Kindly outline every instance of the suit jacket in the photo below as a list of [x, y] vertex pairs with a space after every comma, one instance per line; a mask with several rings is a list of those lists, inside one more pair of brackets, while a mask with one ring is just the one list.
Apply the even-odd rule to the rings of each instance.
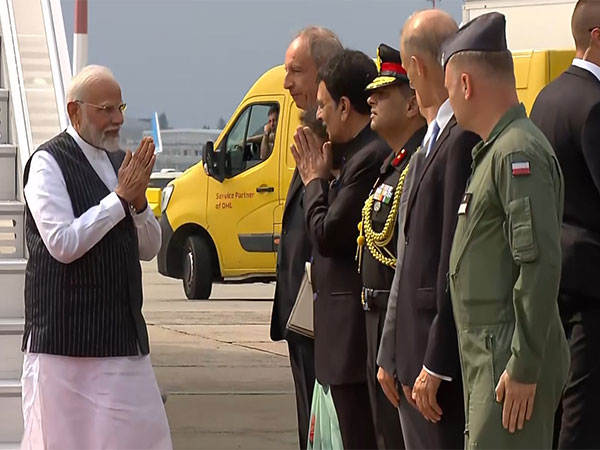
[[398, 235], [397, 242], [397, 262], [393, 280], [390, 288], [390, 292], [382, 334], [377, 359], [378, 366], [383, 367], [389, 374], [396, 374], [396, 320], [399, 282], [404, 256], [405, 241], [404, 226], [409, 197], [416, 178], [416, 174], [419, 174], [426, 160], [424, 149], [419, 149], [412, 157], [409, 163], [409, 169], [406, 176], [404, 184], [404, 189], [401, 195], [396, 227]]
[[385, 159], [393, 150], [367, 126], [351, 142], [335, 146], [334, 151], [345, 160], [338, 179], [331, 182], [323, 179], [315, 179], [307, 185], [304, 200], [307, 229], [313, 245], [312, 280], [316, 298], [314, 311], [315, 339], [315, 371], [317, 379], [323, 384], [338, 385], [366, 382], [366, 336], [364, 314], [361, 302], [362, 281], [358, 271], [356, 256], [357, 237], [362, 208], [379, 174], [379, 170]]
[[437, 374], [450, 377], [459, 382], [460, 369], [456, 329], [447, 284], [447, 277], [450, 251], [457, 219], [458, 208], [470, 173], [472, 148], [481, 140], [475, 134], [463, 131], [453, 116], [438, 138], [421, 171], [417, 175], [409, 196], [404, 227], [404, 259], [398, 283], [398, 293], [396, 317], [396, 366], [398, 379], [403, 384], [412, 386], [423, 365]]
[[311, 341], [310, 339], [288, 330], [286, 326], [298, 293], [305, 269], [305, 262], [311, 259], [311, 245], [306, 231], [304, 213], [302, 202], [305, 189], [298, 171], [295, 169], [289, 188], [282, 220], [282, 231], [278, 248], [277, 269], [277, 280], [271, 320], [270, 335], [272, 340], [277, 341], [284, 339], [291, 341]]
[[565, 182], [564, 214], [561, 237], [561, 245], [563, 254], [562, 267], [561, 289], [580, 294], [600, 300], [600, 278], [597, 273], [597, 269], [600, 265], [600, 82], [591, 72], [572, 65], [559, 77], [542, 90], [535, 103], [531, 113], [531, 119], [544, 133], [552, 145], [561, 166]]

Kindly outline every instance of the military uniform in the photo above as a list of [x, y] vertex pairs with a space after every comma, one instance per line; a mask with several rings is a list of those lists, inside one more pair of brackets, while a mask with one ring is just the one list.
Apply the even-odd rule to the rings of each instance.
[[[400, 199], [410, 160], [423, 138], [427, 127], [423, 127], [412, 136], [401, 151], [391, 153], [380, 168], [380, 174], [363, 208], [358, 241], [359, 270], [362, 276], [363, 290], [361, 299], [365, 313], [365, 319], [367, 343], [367, 381], [377, 441], [379, 449], [400, 449], [405, 447], [397, 409], [389, 402], [377, 380], [377, 356], [387, 308], [387, 303], [396, 265], [397, 243], [398, 232], [397, 228]], [[382, 43], [378, 49], [378, 61], [379, 75], [366, 89], [370, 91], [386, 86], [409, 82], [405, 71], [402, 66], [399, 51]]]
[[[510, 110], [497, 125], [487, 142], [479, 144], [473, 151], [473, 172], [459, 211], [458, 221], [450, 257], [449, 283], [459, 340], [465, 398], [466, 430], [466, 448], [551, 448], [554, 414], [566, 381], [568, 366], [568, 350], [558, 313], [557, 299], [560, 276], [560, 225], [562, 216], [563, 182], [558, 163], [547, 140], [527, 118], [524, 107], [520, 105]], [[502, 404], [495, 402], [495, 389], [504, 369], [517, 382], [537, 384], [533, 415], [521, 431], [511, 434], [502, 427]]]
[[[408, 161], [422, 140], [426, 129], [418, 130], [399, 155], [391, 154], [381, 167], [380, 175], [363, 210], [363, 221], [361, 225], [365, 247], [362, 251], [361, 271], [363, 284], [362, 300], [365, 317], [367, 344], [367, 377], [373, 415], [379, 448], [399, 449], [404, 447], [398, 412], [388, 400], [377, 380], [377, 356], [385, 319], [390, 288], [394, 277], [397, 252], [398, 225], [398, 213], [403, 186], [408, 170]], [[388, 244], [379, 246], [376, 236], [381, 236]], [[366, 231], [369, 235], [364, 237]]]
[[[561, 269], [560, 233], [563, 208], [564, 184], [559, 164], [551, 146], [541, 131], [527, 118], [524, 106], [518, 104], [507, 110], [486, 139], [472, 150], [472, 173], [458, 211], [458, 221], [450, 255], [448, 279], [459, 342], [465, 402], [465, 448], [551, 448], [555, 413], [567, 378], [569, 355], [565, 336], [559, 316], [557, 300]], [[442, 45], [444, 67], [453, 54], [471, 50], [507, 52], [504, 15], [491, 12], [472, 21]], [[501, 376], [505, 370], [512, 379], [522, 384], [536, 384], [533, 415], [523, 428], [512, 434], [502, 426], [503, 403], [497, 403], [495, 391]]]

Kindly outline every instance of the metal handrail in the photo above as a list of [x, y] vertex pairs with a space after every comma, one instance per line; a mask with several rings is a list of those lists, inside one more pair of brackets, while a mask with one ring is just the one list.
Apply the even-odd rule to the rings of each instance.
[[[22, 166], [28, 159], [33, 150], [33, 141], [30, 122], [21, 61], [13, 5], [12, 0], [4, 0], [0, 2], [0, 25], [4, 42], [4, 51], [6, 63], [6, 69], [8, 77], [10, 105], [13, 112], [15, 136], [14, 135], [13, 143], [17, 144], [19, 156], [17, 165], [19, 170], [19, 186], [22, 186], [21, 178]], [[21, 189], [18, 194], [23, 200]], [[9, 131], [10, 138], [12, 128]]]
[[69, 122], [66, 106], [66, 91], [69, 85], [71, 78], [71, 70], [65, 30], [60, 0], [41, 0], [45, 24], [45, 29], [54, 84], [60, 125], [61, 129], [66, 129]]

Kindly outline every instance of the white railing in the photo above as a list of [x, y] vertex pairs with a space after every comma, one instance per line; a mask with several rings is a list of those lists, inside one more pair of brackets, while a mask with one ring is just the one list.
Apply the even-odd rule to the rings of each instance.
[[[12, 0], [2, 0], [0, 4], [0, 24], [3, 42], [4, 58], [6, 62], [5, 70], [8, 78], [9, 96], [12, 113], [11, 125], [9, 129], [14, 131], [15, 136], [9, 136], [13, 143], [18, 145], [19, 157], [18, 170], [22, 173], [22, 166], [28, 159], [33, 149], [33, 142], [29, 117], [26, 93], [20, 56], [14, 12]], [[22, 197], [22, 193], [18, 192], [18, 196]]]
[[66, 108], [66, 91], [69, 85], [71, 78], [71, 69], [63, 17], [60, 0], [41, 0], [43, 11], [50, 59], [53, 77], [60, 124], [61, 129], [66, 129], [69, 121]]

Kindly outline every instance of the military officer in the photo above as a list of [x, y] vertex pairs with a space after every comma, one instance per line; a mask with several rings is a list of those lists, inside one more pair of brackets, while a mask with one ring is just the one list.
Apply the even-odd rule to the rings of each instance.
[[466, 448], [551, 448], [554, 414], [566, 381], [569, 355], [559, 316], [557, 300], [561, 266], [560, 229], [563, 206], [563, 181], [558, 162], [548, 141], [529, 119], [516, 94], [512, 57], [506, 46], [505, 17], [497, 12], [475, 18], [444, 43], [442, 61], [445, 68], [445, 81], [456, 117], [461, 126], [480, 135], [484, 140], [473, 149], [472, 173], [458, 211], [458, 222], [450, 255], [449, 284], [459, 339], [465, 400], [466, 428]]
[[393, 150], [380, 169], [379, 176], [363, 208], [358, 241], [359, 267], [363, 284], [362, 301], [365, 314], [367, 341], [367, 381], [378, 446], [381, 449], [399, 449], [404, 447], [398, 411], [387, 399], [377, 380], [377, 354], [386, 312], [388, 298], [396, 264], [397, 242], [397, 226], [404, 181], [408, 170], [408, 162], [422, 140], [426, 131], [425, 120], [420, 114], [414, 91], [410, 87], [406, 72], [402, 65], [399, 51], [385, 44], [379, 44], [377, 55], [378, 77], [365, 88], [370, 94], [368, 101], [371, 108], [371, 128], [379, 134]]

